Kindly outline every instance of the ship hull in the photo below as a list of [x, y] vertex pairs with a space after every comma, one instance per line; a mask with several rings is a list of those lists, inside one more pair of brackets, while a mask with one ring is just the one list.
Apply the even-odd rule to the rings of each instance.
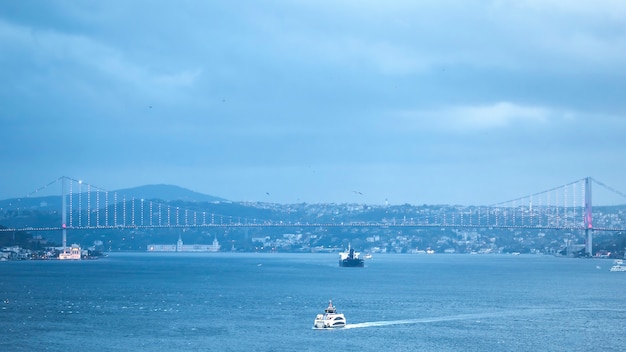
[[343, 260], [339, 260], [339, 266], [342, 267], [364, 267], [364, 260], [362, 259], [345, 259]]

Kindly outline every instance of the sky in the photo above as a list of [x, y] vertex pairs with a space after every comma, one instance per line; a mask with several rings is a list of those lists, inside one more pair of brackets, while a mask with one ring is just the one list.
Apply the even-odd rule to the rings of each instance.
[[0, 2], [0, 199], [23, 196], [63, 175], [109, 190], [152, 184], [171, 184], [230, 200], [287, 203], [449, 204], [488, 205], [547, 190], [589, 176], [625, 193], [626, 183], [626, 2], [619, 0], [434, 0], [412, 1], [326, 0], [294, 1], [25, 0]]

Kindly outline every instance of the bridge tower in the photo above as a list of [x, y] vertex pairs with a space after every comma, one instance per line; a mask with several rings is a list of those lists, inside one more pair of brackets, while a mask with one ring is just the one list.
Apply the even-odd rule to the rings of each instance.
[[66, 251], [66, 243], [67, 229], [66, 231], [67, 223], [67, 207], [66, 200], [67, 196], [66, 191], [66, 177], [62, 177], [61, 179], [62, 191], [62, 210], [61, 214], [62, 234], [62, 239], [63, 253], [67, 252]]
[[586, 237], [585, 248], [585, 253], [590, 256], [594, 255], [593, 254], [592, 249], [592, 234], [593, 230], [592, 221], [592, 192], [591, 177], [587, 177], [585, 180], [585, 198], [584, 221], [585, 233]]

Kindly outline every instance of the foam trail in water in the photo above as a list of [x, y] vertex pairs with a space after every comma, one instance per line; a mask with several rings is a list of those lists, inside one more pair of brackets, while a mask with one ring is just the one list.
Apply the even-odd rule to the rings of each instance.
[[527, 309], [523, 310], [506, 311], [485, 313], [467, 314], [463, 314], [450, 316], [426, 318], [399, 320], [383, 321], [367, 322], [351, 324], [347, 324], [344, 329], [373, 327], [408, 324], [427, 323], [440, 322], [447, 321], [468, 320], [515, 315], [524, 315], [538, 313], [548, 311], [545, 309]]

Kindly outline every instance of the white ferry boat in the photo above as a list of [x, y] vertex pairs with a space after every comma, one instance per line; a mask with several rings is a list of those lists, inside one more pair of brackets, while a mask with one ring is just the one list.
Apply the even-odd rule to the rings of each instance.
[[626, 266], [624, 266], [623, 261], [624, 260], [616, 260], [614, 263], [614, 264], [610, 269], [611, 272], [626, 272]]
[[334, 305], [332, 305], [332, 301], [330, 301], [328, 306], [325, 310], [323, 314], [318, 314], [315, 319], [313, 328], [316, 329], [341, 328], [346, 326], [346, 321], [345, 317], [343, 313], [338, 313]]

